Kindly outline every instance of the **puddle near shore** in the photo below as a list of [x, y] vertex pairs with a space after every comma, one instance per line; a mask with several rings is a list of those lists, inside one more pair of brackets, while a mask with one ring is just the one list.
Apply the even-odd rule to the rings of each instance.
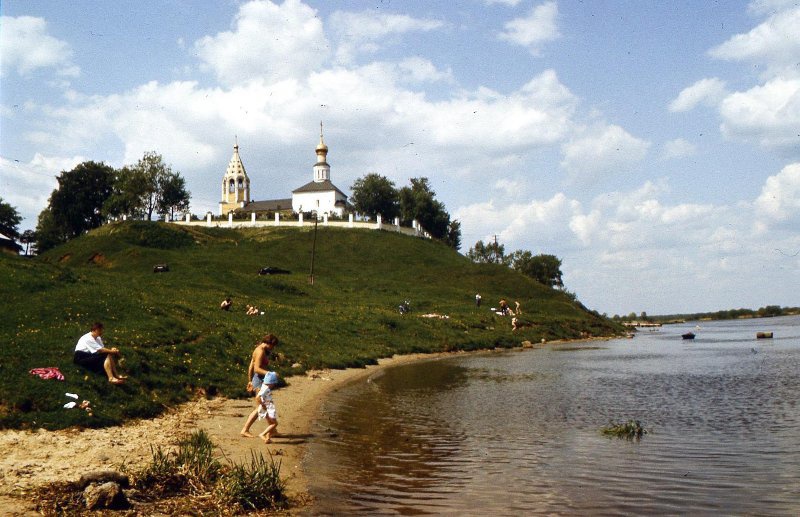
[[[664, 327], [660, 332], [642, 333], [633, 339], [604, 342], [601, 348], [576, 351], [545, 349], [469, 355], [390, 368], [382, 375], [345, 387], [324, 403], [305, 468], [316, 504], [306, 512], [314, 516], [352, 513], [408, 515], [452, 513], [510, 515], [530, 513], [609, 514], [700, 513], [794, 515], [800, 513], [800, 377], [800, 317], [704, 323], [694, 343], [684, 343], [679, 336], [694, 325]], [[651, 433], [636, 442], [604, 437], [599, 431], [606, 423], [638, 418]], [[756, 330], [773, 329], [780, 338], [767, 343], [754, 340]]]

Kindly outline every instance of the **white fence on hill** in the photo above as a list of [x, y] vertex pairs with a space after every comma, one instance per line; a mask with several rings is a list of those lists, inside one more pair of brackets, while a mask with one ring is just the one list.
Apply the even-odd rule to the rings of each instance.
[[[229, 214], [228, 219], [214, 219], [209, 212], [204, 220], [191, 220], [191, 216], [187, 214], [184, 220], [174, 220], [173, 224], [196, 226], [234, 228], [283, 227], [293, 227], [314, 226], [314, 219], [304, 220], [303, 213], [299, 214], [299, 219], [293, 219], [289, 220], [281, 219], [280, 214], [276, 213], [273, 220], [257, 220], [255, 212], [251, 216], [251, 220], [233, 220], [233, 214]], [[315, 223], [327, 227], [351, 228], [377, 230], [393, 231], [407, 235], [425, 238], [431, 238], [430, 234], [421, 227], [416, 220], [412, 222], [412, 227], [405, 227], [400, 225], [399, 218], [395, 218], [392, 224], [383, 223], [380, 214], [375, 222], [360, 222], [354, 220], [353, 214], [349, 214], [349, 221], [329, 221], [327, 214]]]

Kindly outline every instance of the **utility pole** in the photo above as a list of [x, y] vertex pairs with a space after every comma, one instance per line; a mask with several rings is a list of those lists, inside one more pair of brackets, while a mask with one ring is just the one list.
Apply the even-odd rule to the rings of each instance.
[[495, 263], [499, 263], [499, 251], [497, 239], [497, 235], [495, 233], [494, 235], [494, 251]]
[[310, 285], [314, 285], [314, 265], [315, 251], [317, 235], [317, 230], [318, 218], [316, 212], [314, 212], [315, 220], [313, 241], [312, 248], [311, 262], [310, 271], [310, 278], [309, 276]]

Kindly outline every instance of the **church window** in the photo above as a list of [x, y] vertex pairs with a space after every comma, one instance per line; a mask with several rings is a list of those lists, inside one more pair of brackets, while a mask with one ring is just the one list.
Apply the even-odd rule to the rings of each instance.
[[240, 178], [238, 182], [238, 188], [241, 190], [243, 187], [243, 182], [241, 178]]
[[231, 179], [229, 183], [229, 193], [234, 193], [235, 191], [235, 184], [234, 180]]

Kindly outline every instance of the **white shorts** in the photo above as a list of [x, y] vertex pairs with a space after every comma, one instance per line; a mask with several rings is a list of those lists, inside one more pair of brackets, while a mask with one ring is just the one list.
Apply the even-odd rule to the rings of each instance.
[[277, 411], [275, 406], [274, 403], [270, 402], [267, 406], [267, 417], [273, 420], [277, 420]]
[[260, 420], [266, 418], [273, 420], [277, 420], [277, 411], [275, 406], [273, 402], [268, 402], [266, 405], [266, 409], [264, 406], [260, 406], [258, 412], [258, 419]]

